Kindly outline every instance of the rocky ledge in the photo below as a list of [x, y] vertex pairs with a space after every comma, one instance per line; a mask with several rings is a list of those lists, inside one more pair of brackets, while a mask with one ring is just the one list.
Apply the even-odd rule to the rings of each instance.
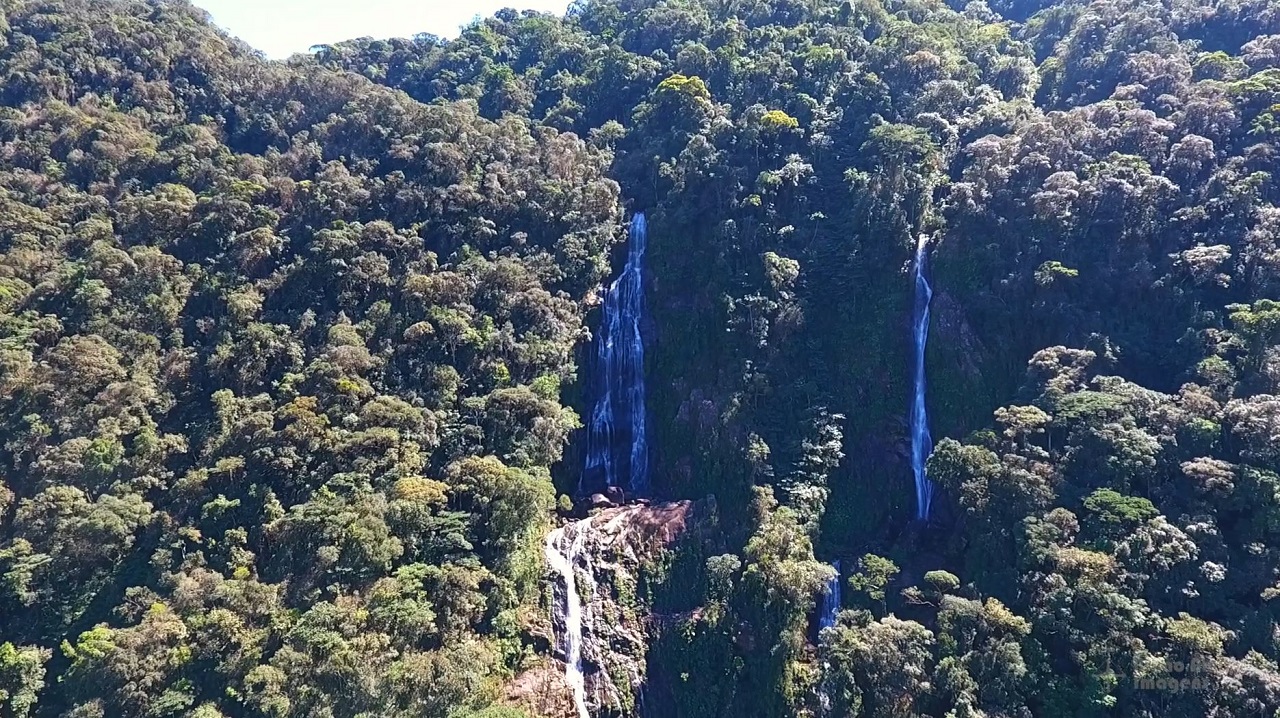
[[[550, 608], [550, 656], [515, 680], [511, 698], [545, 716], [581, 718], [583, 708], [591, 718], [636, 716], [642, 704], [647, 651], [657, 622], [650, 615], [642, 583], [669, 550], [715, 507], [710, 499], [696, 502], [686, 501], [650, 505], [636, 504], [604, 509], [555, 529], [548, 537], [548, 549], [562, 555], [573, 568], [574, 590], [580, 602], [580, 613], [571, 619], [564, 575], [550, 566], [546, 576]], [[574, 663], [575, 653], [579, 656], [582, 688], [581, 705], [574, 696], [577, 674], [565, 669]], [[570, 634], [579, 623], [582, 631], [575, 650], [570, 644]]]

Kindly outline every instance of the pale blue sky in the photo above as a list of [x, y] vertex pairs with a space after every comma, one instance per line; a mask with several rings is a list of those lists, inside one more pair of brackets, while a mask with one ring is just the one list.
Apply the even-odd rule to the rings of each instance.
[[456, 36], [459, 27], [478, 15], [489, 16], [501, 8], [532, 9], [563, 14], [570, 0], [192, 0], [196, 5], [210, 12], [216, 23], [273, 58], [284, 58], [296, 52], [305, 52], [310, 46], [365, 36], [381, 38], [410, 36], [423, 31], [446, 37]]

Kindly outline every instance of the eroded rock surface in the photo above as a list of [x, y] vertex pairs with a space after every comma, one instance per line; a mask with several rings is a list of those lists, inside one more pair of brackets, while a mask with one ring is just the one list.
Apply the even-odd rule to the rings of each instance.
[[[588, 716], [634, 716], [642, 699], [645, 680], [645, 658], [655, 624], [639, 594], [639, 579], [645, 566], [659, 558], [680, 539], [708, 508], [705, 502], [682, 501], [655, 505], [632, 505], [607, 509], [555, 529], [547, 538], [549, 558], [560, 557], [548, 562], [548, 581], [552, 597], [553, 657], [559, 668], [560, 686], [542, 692], [555, 696], [555, 705], [538, 706], [547, 715]], [[572, 616], [566, 597], [576, 594], [580, 602], [580, 614]], [[569, 590], [563, 569], [566, 564], [573, 567], [573, 590]], [[580, 678], [583, 687], [582, 702], [573, 699], [574, 685]]]

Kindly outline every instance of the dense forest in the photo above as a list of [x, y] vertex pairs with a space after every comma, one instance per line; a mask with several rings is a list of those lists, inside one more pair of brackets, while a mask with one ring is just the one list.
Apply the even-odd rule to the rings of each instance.
[[[1260, 716], [1280, 716], [1280, 3], [1260, 0], [577, 0], [564, 18], [509, 10], [467, 26], [457, 38], [357, 39], [274, 62], [223, 32], [186, 0], [0, 0], [0, 717], [562, 718], [565, 708], [521, 699], [513, 686], [550, 653], [544, 536], [587, 507], [578, 490], [602, 293], [625, 259], [629, 217], [647, 214], [645, 343], [652, 500], [694, 499], [714, 508], [695, 540], [672, 548], [624, 598], [654, 616], [644, 695], [599, 715], [708, 717], [857, 716]], [[923, 241], [934, 294], [926, 366], [934, 448], [926, 466], [937, 488], [931, 520], [918, 522], [909, 456], [914, 252]], [[838, 559], [844, 611], [820, 631], [813, 618]]]

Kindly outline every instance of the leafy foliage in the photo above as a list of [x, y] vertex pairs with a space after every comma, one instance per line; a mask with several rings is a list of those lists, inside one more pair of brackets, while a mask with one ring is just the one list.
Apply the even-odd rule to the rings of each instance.
[[[1275, 601], [1280, 594], [1280, 220], [1277, 154], [1280, 12], [1263, 0], [937, 3], [914, 0], [580, 0], [564, 18], [508, 10], [468, 26], [458, 38], [358, 39], [274, 63], [219, 33], [186, 2], [54, 0], [3, 4], [0, 45], [0, 617], [0, 712], [56, 716], [506, 715], [501, 689], [537, 644], [541, 537], [554, 508], [573, 509], [582, 394], [577, 364], [628, 204], [650, 214], [648, 365], [655, 484], [665, 496], [715, 496], [722, 519], [695, 589], [667, 601], [683, 612], [652, 649], [646, 705], [656, 715], [1270, 715], [1280, 704]], [[914, 511], [903, 453], [911, 368], [909, 263], [923, 234], [935, 289], [928, 373], [936, 445], [928, 471], [942, 489], [935, 526], [903, 528]], [[844, 558], [847, 612], [819, 636], [805, 620], [830, 572], [816, 557]], [[1201, 681], [1176, 695], [1155, 688], [1176, 677]]]
[[307, 63], [270, 63], [219, 33], [189, 4], [120, 1], [6, 4], [0, 54], [6, 83], [0, 118], [0, 250], [1, 514], [0, 571], [0, 709], [14, 715], [455, 715], [491, 705], [523, 657], [516, 609], [540, 601], [540, 543], [554, 497], [550, 472], [578, 421], [558, 390], [574, 381], [590, 293], [608, 272], [608, 252], [619, 236], [619, 186], [605, 176], [610, 154], [577, 138], [515, 118], [487, 121], [471, 101], [428, 106], [364, 79]]

